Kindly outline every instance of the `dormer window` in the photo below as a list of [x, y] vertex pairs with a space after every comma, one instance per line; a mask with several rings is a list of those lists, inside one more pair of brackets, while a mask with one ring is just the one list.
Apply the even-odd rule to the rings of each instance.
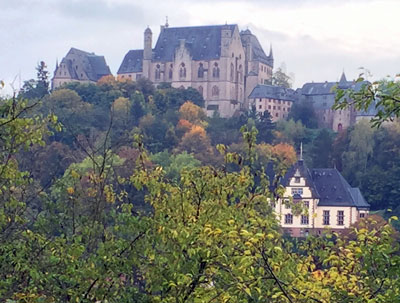
[[300, 183], [300, 177], [295, 177], [294, 183], [295, 182], [296, 183]]

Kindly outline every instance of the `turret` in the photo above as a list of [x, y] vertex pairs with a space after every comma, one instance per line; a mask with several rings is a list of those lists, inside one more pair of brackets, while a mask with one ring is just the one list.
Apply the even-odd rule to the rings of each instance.
[[223, 57], [227, 57], [229, 56], [228, 49], [229, 51], [229, 47], [232, 37], [232, 30], [231, 30], [229, 25], [224, 25], [221, 30], [221, 56]]
[[274, 60], [273, 56], [272, 43], [270, 46], [270, 50], [268, 58], [269, 58], [270, 64], [273, 69]]
[[148, 27], [147, 27], [144, 33], [144, 46], [143, 59], [146, 60], [151, 60], [152, 58], [152, 32], [150, 28]]

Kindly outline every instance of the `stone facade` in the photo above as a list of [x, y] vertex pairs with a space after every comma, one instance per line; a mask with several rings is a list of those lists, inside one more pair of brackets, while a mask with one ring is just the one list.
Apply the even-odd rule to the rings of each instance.
[[[347, 229], [361, 218], [366, 217], [369, 212], [369, 205], [364, 199], [358, 188], [352, 188], [343, 177], [336, 169], [317, 169], [309, 170], [305, 165], [301, 158], [294, 166], [289, 169], [282, 181], [282, 185], [286, 188], [283, 198], [279, 199], [274, 208], [284, 232], [296, 237], [305, 236], [309, 234], [320, 234], [325, 230], [340, 232]], [[302, 204], [302, 212], [296, 215], [287, 202], [291, 200], [296, 204]]]
[[343, 73], [339, 82], [308, 83], [304, 84], [300, 91], [299, 101], [304, 100], [311, 101], [313, 105], [317, 115], [319, 127], [329, 128], [336, 132], [341, 131], [355, 124], [356, 122], [356, 118], [359, 113], [351, 105], [348, 109], [342, 110], [333, 110], [332, 107], [335, 101], [335, 87], [342, 89], [352, 89], [358, 92], [366, 82], [361, 82], [347, 81], [345, 74]]
[[258, 84], [253, 90], [249, 96], [249, 100], [250, 106], [255, 108], [256, 112], [262, 114], [267, 110], [271, 115], [271, 119], [274, 123], [279, 120], [287, 118], [291, 108], [296, 99], [296, 94], [294, 90], [283, 87], [278, 86], [266, 85], [262, 85]]
[[177, 88], [181, 87], [186, 88], [191, 87], [197, 89], [204, 97], [207, 114], [211, 115], [216, 111], [223, 117], [230, 117], [237, 112], [248, 108], [248, 96], [253, 88], [260, 82], [271, 78], [273, 65], [272, 50], [270, 56], [266, 56], [256, 37], [248, 30], [240, 33], [237, 25], [200, 26], [196, 27], [174, 27], [161, 26], [160, 34], [154, 48], [152, 46], [152, 32], [148, 27], [144, 33], [144, 50], [132, 50], [127, 53], [118, 71], [118, 78], [137, 80], [142, 77], [146, 77], [156, 84], [166, 82]]
[[62, 60], [60, 64], [57, 63], [52, 80], [52, 90], [66, 83], [73, 82], [90, 83], [90, 82], [94, 83], [104, 76], [111, 75], [111, 71], [107, 65], [104, 56], [98, 56], [93, 53], [89, 53], [72, 47], [67, 54]]

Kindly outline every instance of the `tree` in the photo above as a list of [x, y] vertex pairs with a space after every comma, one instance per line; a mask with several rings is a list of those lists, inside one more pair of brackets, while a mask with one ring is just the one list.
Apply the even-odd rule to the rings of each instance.
[[311, 101], [305, 100], [303, 100], [299, 102], [294, 102], [294, 103], [288, 115], [288, 120], [292, 119], [296, 122], [301, 120], [302, 124], [308, 128], [317, 128], [318, 126], [318, 121], [316, 113], [314, 109], [314, 107]]
[[350, 139], [348, 150], [343, 153], [343, 172], [344, 174], [351, 184], [358, 186], [362, 186], [362, 176], [366, 173], [368, 161], [373, 154], [374, 144], [374, 130], [368, 122], [364, 120], [356, 124], [353, 130], [349, 133]]
[[332, 131], [325, 128], [320, 130], [318, 136], [314, 140], [311, 148], [312, 160], [312, 168], [325, 168], [332, 167], [333, 138], [334, 139]]
[[25, 81], [20, 93], [20, 98], [33, 99], [40, 99], [49, 94], [49, 83], [47, 67], [44, 61], [40, 61], [40, 62], [36, 68], [37, 72], [37, 80], [30, 79], [32, 80]]
[[357, 110], [366, 112], [372, 109], [377, 113], [371, 121], [375, 127], [379, 127], [384, 121], [393, 121], [394, 118], [400, 117], [400, 81], [393, 79], [385, 79], [371, 83], [370, 82], [366, 82], [364, 78], [365, 74], [363, 72], [356, 81], [360, 88], [359, 90], [347, 89], [349, 90], [337, 89], [335, 103], [332, 109], [344, 109], [352, 106]]
[[273, 74], [272, 79], [272, 85], [276, 86], [280, 86], [288, 88], [291, 88], [292, 86], [292, 82], [291, 84], [292, 79], [287, 75], [283, 72], [282, 68], [278, 68]]

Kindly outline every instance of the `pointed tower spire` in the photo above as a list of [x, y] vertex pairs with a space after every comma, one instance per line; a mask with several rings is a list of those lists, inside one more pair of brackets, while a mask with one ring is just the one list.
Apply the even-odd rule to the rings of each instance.
[[56, 69], [57, 69], [59, 65], [58, 60], [58, 58], [56, 58]]
[[338, 86], [340, 88], [346, 88], [348, 87], [348, 83], [346, 78], [344, 70], [343, 71], [339, 81]]
[[273, 59], [273, 53], [272, 46], [272, 42], [270, 45], [269, 58], [272, 59]]
[[303, 148], [302, 143], [301, 141], [300, 148], [300, 159], [298, 160], [303, 160]]
[[165, 28], [168, 28], [169, 26], [168, 20], [168, 16], [166, 16], [166, 19]]

